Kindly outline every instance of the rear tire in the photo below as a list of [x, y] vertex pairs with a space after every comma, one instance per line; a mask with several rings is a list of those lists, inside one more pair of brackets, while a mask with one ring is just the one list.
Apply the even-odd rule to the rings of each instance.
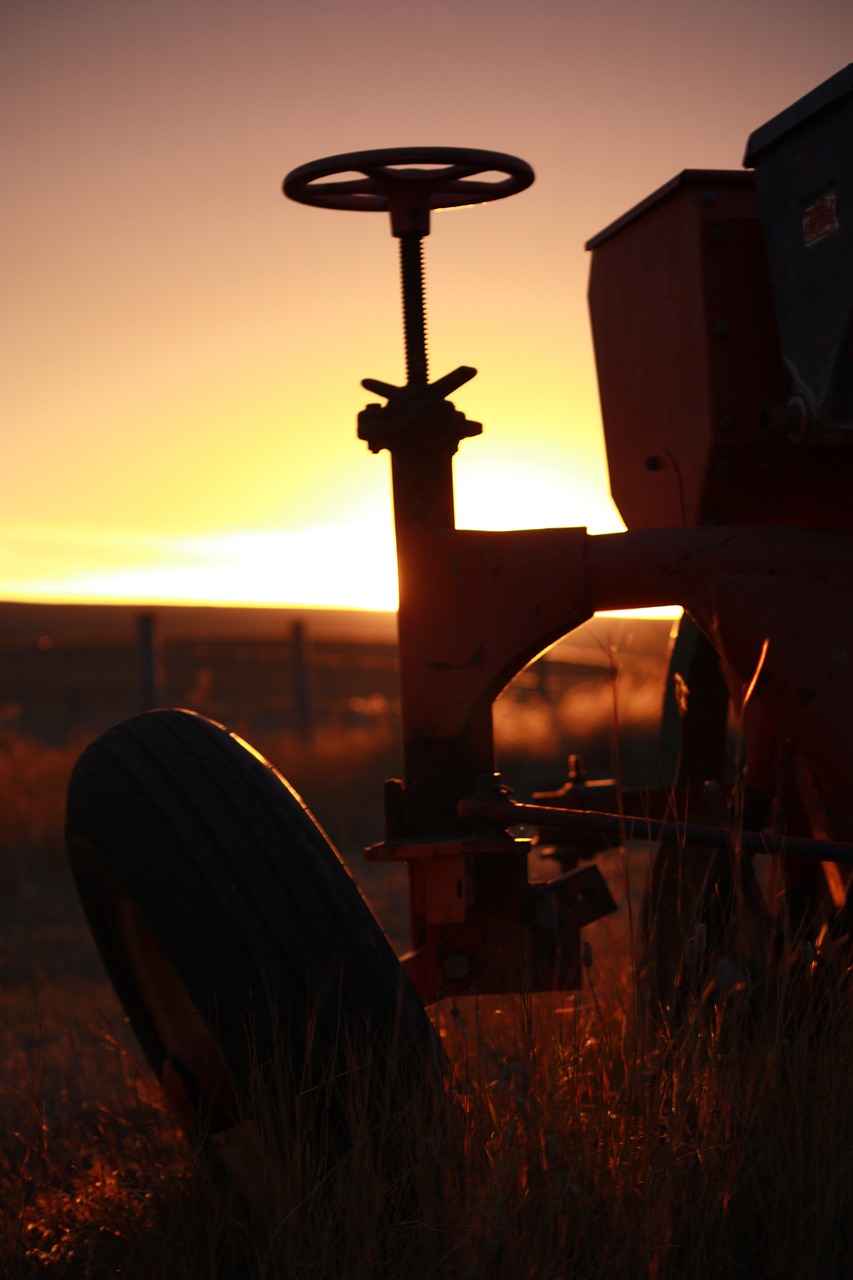
[[[715, 847], [690, 845], [672, 838], [661, 840], [655, 855], [642, 909], [638, 971], [642, 1001], [653, 1023], [679, 1021], [708, 979], [708, 961], [713, 964], [727, 929], [733, 902], [733, 869], [730, 843]], [[703, 784], [709, 779], [721, 784], [727, 772], [727, 728], [729, 696], [714, 648], [686, 614], [681, 621], [670, 657], [662, 720], [662, 760], [670, 797], [670, 821], [722, 827], [727, 820], [717, 797], [708, 794]]]
[[669, 761], [673, 817], [679, 822], [716, 827], [727, 833], [717, 848], [663, 839], [656, 853], [643, 907], [638, 970], [642, 998], [652, 1021], [677, 1026], [698, 1005], [724, 1001], [734, 990], [746, 992], [755, 1008], [775, 990], [781, 966], [798, 945], [808, 954], [827, 927], [837, 923], [826, 870], [819, 861], [746, 854], [738, 850], [737, 830], [760, 831], [783, 812], [783, 830], [812, 837], [816, 833], [808, 810], [822, 803], [805, 761], [790, 749], [787, 766], [780, 771], [775, 794], [762, 795], [732, 782], [733, 764], [727, 760], [729, 696], [714, 648], [685, 614], [671, 657], [663, 719], [665, 760]]
[[330, 842], [284, 779], [248, 745], [216, 723], [188, 711], [165, 710], [134, 717], [101, 736], [80, 756], [69, 783], [66, 843], [83, 907], [107, 970], [150, 1065], [159, 1078], [178, 1078], [197, 1118], [216, 1131], [244, 1117], [258, 1102], [258, 1088], [279, 1113], [309, 1087], [324, 1081], [324, 1125], [345, 1128], [346, 1099], [356, 1062], [371, 1095], [386, 1095], [392, 1068], [396, 1086], [439, 1071], [435, 1037], [425, 1011], [379, 926]]

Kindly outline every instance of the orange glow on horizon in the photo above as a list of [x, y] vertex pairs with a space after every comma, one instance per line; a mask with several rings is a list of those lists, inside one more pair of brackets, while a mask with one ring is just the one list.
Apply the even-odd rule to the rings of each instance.
[[[686, 14], [669, 0], [580, 11], [544, 2], [534, 23], [518, 5], [471, 0], [449, 16], [441, 5], [415, 15], [367, 1], [356, 11], [260, 4], [250, 22], [234, 4], [148, 6], [11, 1], [0, 13], [8, 110], [3, 125], [10, 182], [2, 211], [5, 295], [4, 450], [0, 482], [0, 594], [8, 598], [177, 599], [393, 609], [396, 598], [387, 468], [354, 437], [363, 377], [404, 380], [397, 251], [386, 217], [311, 209], [283, 200], [280, 183], [288, 169], [323, 156], [392, 145], [456, 145], [505, 151], [532, 163], [537, 182], [517, 197], [435, 216], [425, 252], [431, 376], [468, 363], [480, 376], [454, 396], [458, 408], [486, 426], [482, 440], [465, 442], [456, 462], [459, 524], [485, 528], [587, 525], [594, 533], [621, 527], [609, 500], [587, 307], [587, 239], [685, 167], [739, 168], [748, 133], [834, 72], [853, 35], [853, 8], [814, 19], [784, 0], [772, 21], [732, 0]], [[381, 46], [384, 75], [365, 78]]]
[[[82, 537], [93, 566], [86, 572], [72, 571], [60, 578], [0, 582], [0, 599], [61, 603], [176, 604], [324, 608], [394, 612], [398, 603], [396, 560], [390, 511], [374, 513], [364, 512], [348, 521], [287, 531], [241, 531], [175, 540], [116, 538], [113, 545], [107, 537], [102, 545]], [[460, 485], [457, 527], [492, 529], [560, 527], [567, 505], [567, 486], [555, 472], [529, 465], [525, 468], [492, 461]], [[596, 508], [587, 495], [589, 532], [612, 532], [622, 526], [611, 503]], [[672, 617], [680, 611], [666, 608], [631, 612], [653, 617]], [[574, 503], [583, 505], [584, 489], [576, 490]], [[539, 515], [539, 519], [520, 524], [519, 517]], [[103, 561], [114, 558], [114, 568]]]

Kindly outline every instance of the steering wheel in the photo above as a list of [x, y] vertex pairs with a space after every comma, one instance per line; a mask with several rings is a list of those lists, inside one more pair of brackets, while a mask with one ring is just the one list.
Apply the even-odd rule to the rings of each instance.
[[[284, 194], [299, 202], [323, 208], [390, 213], [395, 236], [408, 231], [428, 234], [430, 210], [482, 203], [516, 194], [533, 184], [534, 172], [524, 160], [502, 153], [462, 148], [416, 147], [383, 149], [348, 153], [310, 162], [291, 171], [283, 181]], [[496, 173], [498, 178], [481, 176]]]

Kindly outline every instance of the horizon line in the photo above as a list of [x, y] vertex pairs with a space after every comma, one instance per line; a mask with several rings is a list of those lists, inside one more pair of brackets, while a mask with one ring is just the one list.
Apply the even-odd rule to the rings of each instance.
[[[12, 597], [0, 596], [0, 605], [39, 605], [63, 607], [113, 607], [134, 608], [139, 610], [165, 608], [205, 608], [229, 610], [304, 611], [376, 614], [397, 616], [398, 608], [392, 607], [328, 603], [270, 600], [247, 601], [241, 600], [167, 598], [113, 597], [82, 595], [25, 595]], [[640, 609], [617, 609], [596, 612], [592, 617], [633, 617], [664, 620], [678, 618], [682, 612], [681, 607], [672, 605]]]

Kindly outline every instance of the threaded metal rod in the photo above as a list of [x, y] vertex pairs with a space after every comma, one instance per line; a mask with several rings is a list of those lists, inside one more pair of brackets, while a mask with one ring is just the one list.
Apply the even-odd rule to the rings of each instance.
[[407, 384], [427, 385], [428, 379], [428, 368], [426, 342], [426, 323], [423, 269], [422, 235], [418, 232], [407, 231], [399, 235]]

